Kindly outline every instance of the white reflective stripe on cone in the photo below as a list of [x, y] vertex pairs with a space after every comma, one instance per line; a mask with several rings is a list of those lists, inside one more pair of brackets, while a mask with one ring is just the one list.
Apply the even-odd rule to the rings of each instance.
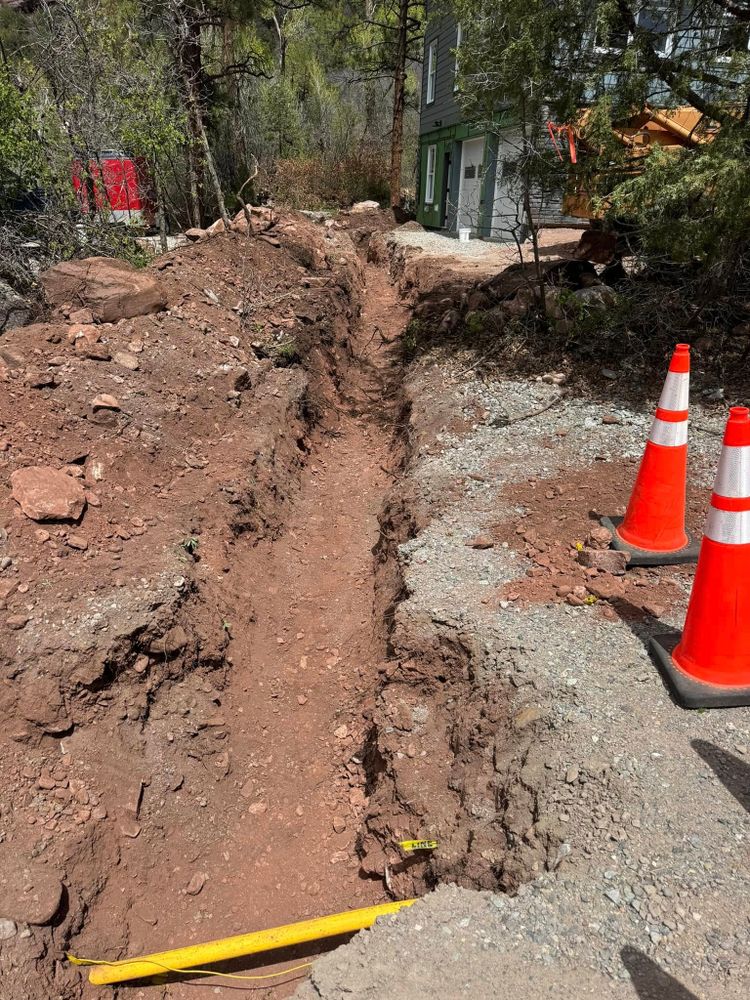
[[708, 538], [720, 543], [741, 545], [750, 543], [750, 511], [726, 511], [710, 507], [708, 513], [704, 534]]
[[722, 449], [715, 482], [714, 492], [722, 496], [733, 498], [750, 497], [750, 445], [738, 446], [729, 446], [725, 445]]
[[659, 408], [676, 411], [683, 411], [689, 408], [689, 373], [668, 372], [666, 378], [659, 402]]
[[687, 444], [688, 440], [688, 420], [676, 422], [665, 421], [657, 417], [653, 421], [649, 435], [649, 439], [652, 443], [664, 446], [683, 446]]

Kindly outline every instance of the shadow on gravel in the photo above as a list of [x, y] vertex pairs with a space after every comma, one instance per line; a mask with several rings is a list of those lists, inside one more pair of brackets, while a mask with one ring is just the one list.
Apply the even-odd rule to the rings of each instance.
[[750, 813], [750, 765], [733, 754], [718, 747], [707, 741], [699, 739], [695, 739], [690, 742], [692, 747], [714, 772], [721, 782], [747, 812]]
[[[652, 616], [644, 616], [643, 610], [624, 598], [614, 598], [609, 601], [612, 607], [620, 619], [643, 645], [648, 653], [650, 639], [654, 636], [679, 636], [679, 632], [670, 626], [666, 625]], [[665, 692], [675, 706], [681, 707], [669, 686], [664, 680], [661, 672], [652, 660], [653, 668], [660, 678]]]
[[699, 998], [647, 956], [635, 948], [628, 946], [621, 950], [621, 957], [630, 977], [633, 986], [640, 1000], [699, 1000]]

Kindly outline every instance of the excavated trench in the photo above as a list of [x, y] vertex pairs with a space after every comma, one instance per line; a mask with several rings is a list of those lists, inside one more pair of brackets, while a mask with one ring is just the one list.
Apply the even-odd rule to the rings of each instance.
[[[397, 548], [422, 529], [405, 472], [410, 463], [409, 412], [399, 388], [402, 374], [397, 341], [410, 316], [382, 267], [370, 265], [344, 289], [340, 314], [323, 341], [313, 323], [297, 338], [302, 364], [278, 371], [267, 392], [274, 435], [259, 435], [245, 490], [228, 487], [234, 515], [219, 549], [206, 557], [202, 586], [190, 586], [180, 613], [188, 631], [210, 612], [223, 622], [213, 655], [177, 671], [164, 641], [162, 677], [132, 721], [141, 720], [142, 734], [129, 741], [106, 724], [108, 754], [122, 748], [142, 756], [149, 775], [132, 781], [118, 771], [115, 783], [124, 787], [120, 845], [97, 833], [71, 860], [69, 872], [89, 887], [76, 901], [76, 918], [64, 925], [64, 945], [82, 954], [116, 957], [204, 940], [423, 893], [443, 880], [477, 888], [511, 891], [545, 867], [555, 846], [539, 811], [540, 764], [530, 756], [531, 734], [509, 720], [510, 692], [482, 643], [432, 621], [398, 614], [406, 593]], [[212, 995], [220, 980], [176, 981], [155, 988], [154, 995], [195, 999]], [[397, 845], [405, 839], [435, 839], [437, 850], [407, 853]], [[261, 975], [289, 967], [284, 954], [274, 966], [244, 962], [241, 972]], [[268, 995], [290, 995], [296, 981], [280, 979]], [[65, 997], [90, 994], [68, 976]], [[41, 963], [54, 946], [48, 941], [36, 957]], [[206, 526], [196, 518], [196, 539]]]

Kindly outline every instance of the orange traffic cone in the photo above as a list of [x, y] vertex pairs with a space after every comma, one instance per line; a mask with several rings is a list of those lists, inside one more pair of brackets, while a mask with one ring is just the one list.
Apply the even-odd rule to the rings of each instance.
[[628, 507], [624, 518], [603, 517], [600, 522], [613, 533], [612, 547], [630, 553], [629, 566], [673, 564], [695, 562], [699, 548], [685, 530], [685, 495], [687, 462], [689, 375], [690, 367], [689, 344], [678, 344], [675, 348]]
[[750, 408], [732, 407], [727, 422], [721, 455], [682, 636], [657, 636], [650, 642], [651, 651], [677, 698], [686, 707], [694, 708], [750, 705]]

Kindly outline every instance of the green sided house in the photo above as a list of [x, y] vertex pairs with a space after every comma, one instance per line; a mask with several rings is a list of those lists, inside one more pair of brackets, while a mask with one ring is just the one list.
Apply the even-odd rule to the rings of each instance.
[[[506, 241], [525, 238], [527, 232], [519, 195], [503, 176], [503, 162], [517, 158], [521, 141], [510, 111], [498, 112], [494, 132], [488, 133], [465, 124], [458, 100], [457, 52], [462, 42], [462, 26], [441, 1], [439, 13], [435, 9], [437, 4], [428, 0], [421, 96], [419, 187], [416, 218], [424, 227], [452, 232], [467, 228], [476, 237]], [[531, 209], [541, 225], [581, 226], [581, 220], [565, 217], [562, 212], [562, 193], [537, 199]]]

